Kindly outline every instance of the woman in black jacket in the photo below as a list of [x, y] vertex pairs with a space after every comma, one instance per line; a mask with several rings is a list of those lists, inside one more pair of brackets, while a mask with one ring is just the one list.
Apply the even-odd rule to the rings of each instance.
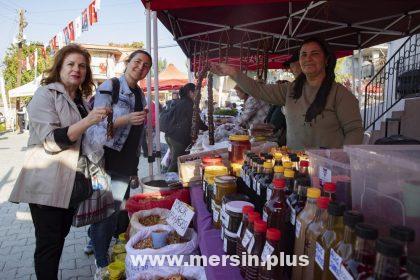
[[[179, 92], [180, 99], [176, 101], [172, 107], [162, 112], [161, 114], [170, 114], [171, 125], [169, 126], [172, 128], [166, 131], [165, 136], [166, 141], [170, 148], [171, 154], [171, 161], [167, 172], [178, 172], [177, 157], [187, 154], [186, 149], [191, 143], [191, 133], [193, 109], [193, 102], [195, 87], [194, 83], [188, 83], [181, 88]], [[199, 120], [199, 126], [200, 130], [207, 130], [208, 128], [200, 118]]]

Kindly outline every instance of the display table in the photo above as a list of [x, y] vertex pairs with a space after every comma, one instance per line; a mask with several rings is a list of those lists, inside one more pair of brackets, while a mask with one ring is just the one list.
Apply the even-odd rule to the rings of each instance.
[[[214, 255], [221, 256], [225, 254], [223, 250], [223, 243], [221, 239], [221, 232], [219, 229], [215, 229], [212, 224], [212, 215], [209, 213], [203, 200], [203, 191], [200, 183], [201, 182], [190, 184], [190, 191], [191, 203], [195, 210], [196, 214], [193, 221], [194, 227], [198, 233], [199, 247], [202, 255], [208, 256]], [[220, 262], [220, 266], [213, 266], [207, 265], [205, 268], [206, 275], [208, 280], [218, 280], [222, 279], [237, 280], [235, 279], [242, 280], [243, 279], [240, 273], [239, 267], [229, 266], [230, 265], [223, 266]]]

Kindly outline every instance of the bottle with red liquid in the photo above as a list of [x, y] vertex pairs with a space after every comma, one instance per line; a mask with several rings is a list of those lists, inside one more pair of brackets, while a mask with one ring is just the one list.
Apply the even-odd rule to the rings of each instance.
[[365, 223], [360, 223], [355, 226], [356, 236], [353, 258], [343, 263], [345, 269], [350, 275], [354, 279], [367, 279], [373, 273], [373, 269], [375, 262], [375, 253], [376, 255], [375, 243], [378, 236], [378, 232], [377, 228], [369, 224]]
[[[247, 252], [246, 250], [254, 234], [254, 225], [255, 221], [261, 220], [259, 212], [250, 212], [248, 215], [248, 224], [244, 231], [244, 232], [241, 238], [238, 242], [237, 253], [241, 260], [246, 261], [247, 259]], [[245, 267], [241, 265], [240, 268], [240, 272], [243, 277], [245, 277], [246, 273], [246, 267]], [[243, 263], [245, 262], [241, 262], [241, 264]]]
[[323, 195], [330, 198], [331, 201], [336, 201], [336, 184], [331, 182], [325, 182], [323, 188]]
[[377, 252], [375, 262], [373, 277], [376, 280], [397, 280], [400, 275], [400, 261], [403, 251], [403, 247], [401, 243], [391, 238], [379, 238], [376, 243], [376, 250]]
[[242, 252], [240, 247], [242, 238], [243, 238], [245, 231], [248, 225], [249, 219], [249, 214], [253, 212], [254, 212], [254, 208], [252, 206], [248, 205], [242, 207], [242, 220], [240, 225], [238, 229], [237, 236], [237, 248], [236, 253], [237, 255], [241, 255], [241, 251]]
[[[266, 240], [267, 223], [261, 220], [254, 221], [254, 235], [250, 242], [248, 246], [247, 251], [250, 257], [247, 264], [246, 271], [246, 275], [245, 279], [250, 280], [257, 280], [258, 278], [259, 263], [261, 256]], [[254, 256], [255, 259], [250, 258]]]
[[[280, 243], [281, 233], [279, 229], [273, 228], [268, 228], [266, 236], [266, 242], [264, 246], [263, 251], [261, 255], [261, 261], [266, 262], [271, 255], [276, 256], [280, 256]], [[279, 265], [277, 265], [268, 269], [267, 265], [260, 267], [258, 274], [258, 280], [279, 280], [283, 279], [282, 272], [282, 267]]]
[[392, 226], [390, 229], [390, 237], [395, 239], [396, 240], [397, 240], [403, 244], [403, 253], [401, 257], [401, 266], [405, 266], [406, 265], [407, 257], [410, 245], [414, 243], [415, 239], [415, 231], [411, 228], [404, 226]]

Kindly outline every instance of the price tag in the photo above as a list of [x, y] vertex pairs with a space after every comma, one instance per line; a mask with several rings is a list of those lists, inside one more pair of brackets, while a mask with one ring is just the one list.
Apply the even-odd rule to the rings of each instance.
[[268, 258], [274, 251], [274, 247], [272, 246], [266, 241], [261, 257], [261, 258], [263, 262], [266, 262]]
[[216, 206], [214, 206], [213, 211], [213, 222], [216, 223], [218, 222], [219, 216], [219, 211]]
[[237, 236], [240, 237], [240, 235], [242, 228], [243, 224], [241, 220], [241, 222], [237, 232]]
[[331, 182], [332, 177], [332, 173], [331, 170], [325, 167], [319, 166], [319, 178], [322, 185], [326, 182]]
[[224, 227], [221, 227], [221, 240], [224, 240]]
[[255, 244], [255, 239], [253, 235], [249, 243], [247, 250], [247, 251], [250, 255]]
[[226, 254], [227, 252], [227, 238], [223, 238], [223, 249]]
[[258, 182], [257, 183], [256, 189], [258, 190], [256, 190], [258, 195], [262, 194], [260, 192], [261, 184], [262, 183]]
[[203, 192], [207, 191], [206, 190], [206, 184], [205, 180], [203, 180], [202, 185]]
[[255, 178], [253, 178], [253, 188], [255, 192], [256, 190], [257, 182]]
[[169, 225], [173, 227], [180, 236], [184, 236], [187, 229], [194, 215], [194, 212], [192, 207], [185, 203], [177, 199], [176, 199], [166, 220]]
[[224, 222], [225, 220], [225, 227], [227, 228], [229, 224], [230, 218], [230, 216], [226, 214], [225, 218]]
[[336, 279], [340, 279], [341, 272], [342, 258], [336, 253], [334, 249], [331, 249], [330, 252], [329, 269], [331, 272], [336, 278]]
[[268, 218], [268, 215], [266, 211], [264, 209], [263, 214], [263, 221], [267, 222]]
[[272, 193], [272, 189], [271, 188], [267, 188], [266, 199], [268, 202], [270, 200]]
[[291, 210], [290, 221], [292, 225], [295, 225], [296, 221], [296, 213], [295, 209], [291, 208]]
[[228, 152], [232, 152], [232, 144], [229, 143], [228, 146]]
[[343, 264], [341, 264], [340, 277], [341, 275], [340, 280], [354, 280], [354, 278], [352, 276]]
[[301, 227], [301, 222], [297, 219], [296, 219], [295, 234], [295, 235], [297, 239], [300, 235]]
[[243, 243], [241, 243], [244, 248], [247, 248], [247, 244], [248, 245], [250, 241], [253, 236], [251, 232], [247, 229], [246, 230], [243, 237], [242, 242]]
[[317, 242], [316, 245], [316, 249], [315, 260], [317, 264], [318, 264], [322, 271], [324, 268], [324, 250], [321, 245]]

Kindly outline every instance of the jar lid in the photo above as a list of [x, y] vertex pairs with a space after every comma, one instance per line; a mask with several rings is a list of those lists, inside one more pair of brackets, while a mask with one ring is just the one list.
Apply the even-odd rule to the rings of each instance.
[[244, 207], [243, 205], [242, 212], [242, 213], [248, 215], [252, 212], [254, 211], [254, 207], [249, 205], [245, 205]]
[[269, 228], [267, 229], [266, 238], [273, 241], [279, 241], [281, 237], [281, 231], [279, 229], [275, 228]]
[[224, 196], [223, 195], [222, 203], [225, 204], [231, 201], [250, 201], [250, 198], [246, 195], [239, 193], [230, 193], [232, 194], [228, 194]]
[[274, 167], [274, 172], [277, 173], [284, 173], [285, 168], [282, 166], [277, 165], [275, 166]]
[[378, 236], [378, 232], [377, 228], [370, 224], [364, 223], [358, 223], [357, 225], [356, 223], [355, 229], [356, 235], [364, 239], [373, 240], [375, 240]]
[[331, 201], [328, 206], [328, 213], [333, 216], [343, 216], [344, 210], [344, 205], [340, 203], [332, 201]]
[[398, 258], [402, 255], [403, 251], [403, 247], [401, 243], [391, 238], [387, 237], [380, 237], [376, 242], [376, 250], [377, 252], [386, 256]]
[[321, 190], [318, 188], [310, 187], [312, 188], [307, 188], [307, 197], [310, 198], [315, 198], [315, 199], [320, 197], [321, 195]]
[[249, 213], [248, 216], [248, 221], [250, 222], [254, 222], [256, 220], [261, 219], [260, 216], [260, 214], [259, 213], [254, 211], [254, 212]]
[[390, 229], [390, 236], [395, 239], [404, 242], [413, 242], [415, 239], [415, 231], [411, 228], [404, 226], [392, 226]]
[[420, 278], [420, 257], [418, 256], [414, 256], [412, 257], [408, 257], [407, 260], [407, 264], [406, 268], [408, 272], [410, 275], [415, 277]]
[[225, 208], [228, 212], [229, 211], [236, 213], [242, 213], [243, 207], [246, 206], [252, 206], [253, 208], [253, 204], [249, 202], [243, 201], [230, 201], [232, 202], [228, 202], [225, 206]]
[[344, 213], [344, 224], [350, 227], [350, 228], [354, 228], [358, 223], [362, 223], [364, 219], [362, 214], [360, 212], [353, 210], [349, 210]]
[[238, 238], [237, 233], [231, 232], [226, 229], [224, 229], [224, 235], [229, 236], [227, 237], [235, 238], [236, 240], [237, 236]]
[[274, 155], [274, 159], [277, 160], [281, 160], [283, 155], [281, 154], [283, 153], [275, 153]]
[[217, 174], [219, 172], [227, 172], [227, 168], [226, 166], [216, 165], [209, 165], [211, 166], [206, 166], [205, 169], [205, 173], [213, 174]]
[[322, 196], [317, 199], [317, 207], [321, 209], [327, 209], [328, 207], [329, 201], [330, 203], [330, 198]]
[[323, 187], [324, 189], [324, 191], [329, 192], [335, 192], [336, 190], [336, 184], [331, 182], [326, 182]]
[[262, 220], [258, 220], [254, 222], [254, 232], [259, 232], [261, 233], [266, 232], [267, 228], [267, 222], [266, 222]]
[[272, 166], [272, 162], [271, 161], [267, 161], [263, 163], [263, 168], [266, 169], [272, 169], [273, 167]]
[[230, 135], [229, 138], [229, 140], [234, 141], [249, 141], [249, 136], [247, 135]]
[[236, 182], [236, 178], [235, 176], [223, 175], [221, 176], [216, 176], [215, 179], [215, 183], [224, 184], [229, 183]]
[[299, 165], [302, 167], [309, 167], [309, 161], [303, 160], [301, 161], [300, 161]]
[[295, 173], [294, 171], [289, 169], [285, 169], [284, 172], [284, 176], [288, 178], [294, 178]]
[[293, 167], [293, 163], [290, 161], [287, 161], [283, 162], [283, 167], [286, 168], [292, 168]]
[[278, 189], [285, 188], [286, 184], [285, 180], [283, 179], [274, 179], [272, 182], [272, 183], [275, 188], [280, 188]]

